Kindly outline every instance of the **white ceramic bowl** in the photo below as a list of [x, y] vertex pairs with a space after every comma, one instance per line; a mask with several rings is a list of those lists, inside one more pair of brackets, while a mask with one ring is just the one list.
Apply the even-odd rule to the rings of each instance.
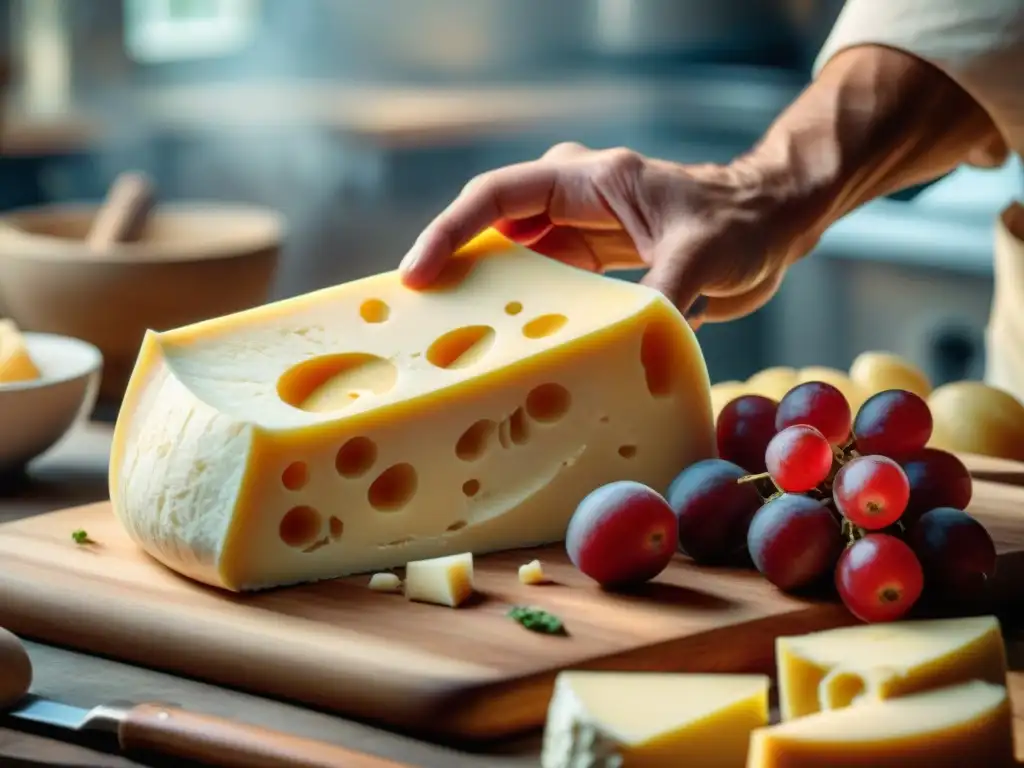
[[97, 398], [103, 359], [99, 349], [93, 345], [75, 338], [50, 334], [27, 332], [24, 337], [29, 353], [42, 375], [39, 380], [0, 384], [0, 471], [5, 473], [19, 470], [55, 445], [78, 423], [88, 417], [94, 406]]

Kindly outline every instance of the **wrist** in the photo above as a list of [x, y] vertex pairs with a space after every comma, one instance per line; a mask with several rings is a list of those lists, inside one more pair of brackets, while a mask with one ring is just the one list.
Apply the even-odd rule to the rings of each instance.
[[765, 186], [773, 189], [773, 197], [816, 238], [834, 221], [870, 199], [940, 176], [967, 160], [975, 149], [1002, 142], [988, 115], [964, 90], [934, 66], [905, 52], [879, 46], [861, 46], [845, 50], [834, 57], [794, 103], [776, 120], [757, 147], [738, 161]]

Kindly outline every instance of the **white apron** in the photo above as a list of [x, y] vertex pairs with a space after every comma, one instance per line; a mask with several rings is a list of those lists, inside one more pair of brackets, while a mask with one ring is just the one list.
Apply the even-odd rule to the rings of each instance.
[[[1013, 151], [1024, 156], [1024, 0], [848, 0], [815, 64], [816, 72], [841, 49], [864, 44], [884, 45], [914, 54], [942, 69], [985, 108]], [[986, 382], [1012, 393], [1024, 403], [1024, 203], [1012, 203], [997, 220], [994, 257], [995, 291], [986, 337], [987, 351]]]

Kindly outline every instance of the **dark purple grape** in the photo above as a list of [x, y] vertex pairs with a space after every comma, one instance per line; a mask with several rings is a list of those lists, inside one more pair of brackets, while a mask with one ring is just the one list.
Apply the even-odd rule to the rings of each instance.
[[893, 389], [876, 393], [863, 404], [857, 414], [853, 427], [857, 451], [862, 454], [879, 454], [898, 460], [918, 452], [924, 448], [931, 436], [933, 425], [932, 415], [926, 402], [920, 396], [905, 390]]
[[926, 512], [939, 507], [952, 507], [958, 509], [966, 509], [972, 499], [973, 485], [971, 475], [963, 463], [953, 454], [935, 448], [925, 448], [900, 462], [910, 483], [910, 499], [903, 516], [904, 525], [912, 525]]
[[743, 468], [753, 475], [766, 471], [765, 452], [768, 444], [776, 432], [775, 423], [778, 403], [772, 399], [758, 395], [745, 395], [728, 402], [720, 413], [717, 422], [717, 441], [719, 457]]
[[803, 495], [785, 494], [768, 502], [755, 514], [748, 530], [748, 546], [753, 563], [765, 578], [782, 590], [790, 591], [806, 587], [832, 573], [843, 550], [843, 541], [838, 520], [822, 502]]
[[796, 425], [807, 425], [813, 427], [823, 434], [831, 445], [842, 445], [847, 441], [851, 428], [851, 407], [842, 392], [831, 384], [818, 381], [811, 381], [797, 385], [784, 396], [777, 410], [775, 426], [777, 431]]
[[924, 513], [910, 530], [907, 539], [923, 566], [926, 588], [930, 591], [958, 599], [967, 599], [980, 595], [988, 581], [995, 573], [997, 558], [994, 542], [985, 527], [968, 513], [952, 507], [939, 507]]
[[678, 475], [669, 487], [666, 498], [677, 516], [679, 545], [681, 550], [700, 564], [716, 564], [729, 560], [746, 546], [747, 530], [751, 519], [761, 505], [761, 499], [753, 483], [738, 483], [737, 480], [748, 473], [741, 467], [721, 459], [708, 459], [693, 464]]

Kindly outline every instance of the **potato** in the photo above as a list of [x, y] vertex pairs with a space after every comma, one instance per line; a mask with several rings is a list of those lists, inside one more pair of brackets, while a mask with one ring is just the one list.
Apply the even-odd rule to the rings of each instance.
[[782, 399], [786, 393], [798, 383], [796, 370], [789, 367], [776, 366], [764, 369], [750, 377], [746, 382], [749, 394], [758, 394], [778, 401]]
[[820, 381], [832, 385], [844, 395], [850, 406], [852, 415], [855, 416], [861, 405], [867, 398], [867, 393], [844, 372], [837, 369], [820, 366], [812, 366], [798, 370], [798, 382]]
[[888, 389], [901, 389], [910, 391], [925, 399], [931, 394], [932, 388], [927, 376], [915, 366], [897, 355], [888, 352], [868, 351], [860, 354], [853, 362], [850, 368], [850, 378], [864, 390], [866, 397]]
[[725, 381], [712, 385], [710, 389], [713, 414], [716, 422], [721, 411], [728, 403], [737, 398], [749, 393], [749, 388], [745, 383], [737, 381]]
[[1024, 406], [1010, 394], [980, 382], [960, 381], [941, 386], [933, 391], [927, 401], [933, 416], [933, 431], [929, 446], [952, 452], [961, 451], [1002, 458], [1024, 461]]

